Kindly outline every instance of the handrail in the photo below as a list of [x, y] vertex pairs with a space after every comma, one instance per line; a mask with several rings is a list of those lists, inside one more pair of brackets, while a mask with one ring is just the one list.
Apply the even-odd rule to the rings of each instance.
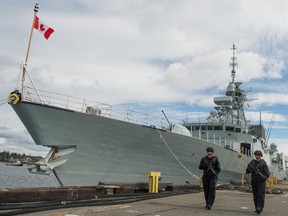
[[145, 113], [136, 112], [133, 110], [121, 107], [121, 105], [112, 105], [104, 103], [97, 102], [73, 96], [57, 93], [50, 91], [46, 91], [37, 89], [37, 93], [34, 87], [26, 86], [25, 87], [26, 91], [23, 97], [22, 96], [22, 101], [26, 101], [36, 103], [57, 107], [84, 113], [96, 115], [100, 115], [104, 117], [111, 118], [128, 122], [150, 126], [152, 125], [159, 128], [163, 128], [164, 119], [160, 117], [156, 117]]

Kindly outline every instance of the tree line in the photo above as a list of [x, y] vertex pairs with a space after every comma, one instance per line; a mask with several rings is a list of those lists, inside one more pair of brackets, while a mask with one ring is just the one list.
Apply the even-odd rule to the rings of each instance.
[[0, 162], [5, 162], [18, 161], [18, 160], [22, 162], [34, 162], [38, 161], [43, 158], [40, 156], [33, 156], [29, 154], [30, 155], [16, 153], [15, 152], [3, 151], [4, 152], [0, 152]]

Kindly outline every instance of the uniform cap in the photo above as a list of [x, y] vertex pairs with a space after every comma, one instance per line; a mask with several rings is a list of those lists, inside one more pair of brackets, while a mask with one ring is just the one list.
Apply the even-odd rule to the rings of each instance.
[[260, 150], [256, 150], [254, 153], [255, 157], [257, 155], [262, 157], [263, 155], [261, 151]]
[[214, 151], [213, 147], [207, 147], [206, 152], [214, 152]]

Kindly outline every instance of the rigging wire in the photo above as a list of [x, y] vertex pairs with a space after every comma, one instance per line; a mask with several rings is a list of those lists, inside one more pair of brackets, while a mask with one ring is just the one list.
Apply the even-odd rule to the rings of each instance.
[[3, 105], [8, 102], [8, 99], [1, 99], [0, 101], [0, 105]]
[[267, 139], [266, 143], [268, 146], [268, 143], [272, 129], [274, 122], [276, 113], [275, 115], [275, 107], [273, 111], [273, 112], [269, 125], [267, 133], [266, 137], [267, 135], [266, 141]]

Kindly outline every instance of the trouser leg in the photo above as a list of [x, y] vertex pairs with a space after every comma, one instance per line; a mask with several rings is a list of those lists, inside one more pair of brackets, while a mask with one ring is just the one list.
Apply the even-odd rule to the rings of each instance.
[[252, 182], [252, 188], [253, 198], [255, 209], [257, 208], [257, 200], [258, 186], [256, 182]]
[[266, 182], [264, 181], [265, 182], [261, 182], [258, 184], [257, 199], [256, 203], [257, 207], [261, 209], [262, 211], [264, 207], [265, 197]]
[[206, 179], [204, 182], [203, 180], [204, 194], [206, 205], [208, 205], [208, 201], [209, 191], [209, 185]]
[[207, 203], [208, 201], [208, 205], [212, 206], [214, 204], [216, 192], [215, 179], [213, 176], [209, 181], [209, 187], [208, 198]]

